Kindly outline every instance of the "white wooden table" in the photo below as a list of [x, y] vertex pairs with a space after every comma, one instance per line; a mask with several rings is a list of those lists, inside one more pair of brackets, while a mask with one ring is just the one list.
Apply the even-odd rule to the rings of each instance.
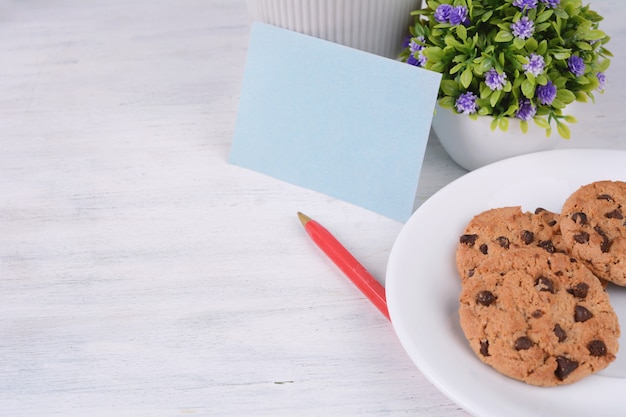
[[[384, 280], [387, 257], [402, 224], [332, 198], [227, 164], [250, 30], [244, 0], [41, 0], [0, 2], [0, 416], [387, 416], [410, 415], [459, 417], [468, 415], [436, 389], [407, 358], [389, 323], [308, 239], [295, 214], [302, 210], [332, 230], [377, 278]], [[626, 97], [624, 52], [626, 45], [624, 2], [607, 0], [593, 5], [607, 17], [603, 28], [614, 37], [610, 48], [617, 54], [609, 73], [609, 90], [590, 112], [589, 137], [569, 146], [626, 148], [622, 100]], [[416, 205], [463, 173], [443, 152], [435, 137], [431, 136]]]

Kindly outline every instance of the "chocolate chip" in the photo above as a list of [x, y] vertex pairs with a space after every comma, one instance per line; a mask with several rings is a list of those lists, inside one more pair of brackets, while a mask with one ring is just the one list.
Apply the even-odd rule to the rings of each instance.
[[607, 352], [607, 350], [606, 346], [604, 342], [600, 340], [592, 340], [587, 346], [588, 349], [591, 356], [602, 357], [600, 356], [605, 356]]
[[460, 242], [461, 244], [465, 244], [471, 247], [472, 246], [474, 245], [478, 237], [478, 235], [474, 234], [465, 234], [460, 236]]
[[492, 292], [485, 290], [479, 292], [476, 297], [476, 302], [484, 306], [490, 306], [496, 299], [496, 298]]
[[557, 336], [558, 342], [562, 343], [563, 342], [566, 340], [567, 336], [566, 332], [565, 332], [559, 324], [556, 324], [553, 330], [554, 334]]
[[610, 250], [611, 244], [610, 240], [606, 234], [603, 230], [603, 229], [598, 226], [594, 226], [594, 230], [602, 237], [603, 241], [600, 247], [602, 252], [606, 253]]
[[575, 297], [582, 299], [586, 298], [589, 289], [589, 285], [585, 283], [579, 283], [574, 286], [568, 289], [567, 292]]
[[539, 276], [535, 281], [535, 288], [539, 291], [546, 291], [554, 294], [554, 288], [552, 280], [548, 278], [543, 276]]
[[544, 212], [547, 210], [541, 207], [537, 207], [534, 212], [534, 214], [541, 214], [539, 213]]
[[553, 221], [548, 222], [548, 225], [551, 227], [555, 226], [557, 223], [557, 221], [555, 220], [551, 220]]
[[606, 194], [601, 194], [603, 195], [600, 195], [596, 198], [599, 200], [613, 201], [613, 199], [610, 195]]
[[575, 305], [574, 318], [575, 322], [584, 322], [592, 318], [593, 314], [586, 308], [582, 306], [578, 305], [576, 307]]
[[490, 356], [488, 349], [489, 349], [489, 344], [488, 340], [481, 340], [480, 343], [480, 353], [484, 356]]
[[486, 244], [481, 244], [479, 248], [480, 252], [487, 256], [488, 253], [488, 245]]
[[578, 243], [583, 244], [588, 242], [589, 240], [589, 234], [586, 232], [581, 232], [581, 233], [574, 235], [574, 240]]
[[530, 231], [526, 230], [525, 230], [521, 232], [520, 237], [521, 239], [524, 244], [528, 245], [534, 241], [534, 233]]
[[544, 314], [544, 312], [543, 311], [538, 309], [539, 310], [535, 310], [532, 314], [532, 317], [535, 318], [541, 318]]
[[475, 272], [475, 270], [474, 269], [470, 269], [467, 274], [469, 278], [473, 277]]
[[571, 215], [571, 219], [576, 223], [581, 225], [585, 225], [587, 222], [587, 217], [585, 213], [581, 212], [576, 212]]
[[557, 363], [557, 367], [555, 371], [555, 376], [561, 381], [568, 377], [579, 365], [579, 363], [564, 356], [558, 356], [556, 359]]
[[508, 238], [504, 236], [501, 236], [495, 239], [499, 243], [501, 247], [505, 249], [509, 249], [510, 242]]
[[525, 350], [529, 349], [532, 345], [532, 343], [531, 339], [525, 336], [522, 336], [517, 339], [514, 346], [517, 351], [521, 350]]
[[623, 219], [624, 217], [619, 208], [605, 214], [605, 217], [611, 219]]
[[539, 241], [538, 246], [542, 248], [548, 252], [549, 253], [554, 253], [556, 250], [551, 240], [545, 240], [543, 241]]

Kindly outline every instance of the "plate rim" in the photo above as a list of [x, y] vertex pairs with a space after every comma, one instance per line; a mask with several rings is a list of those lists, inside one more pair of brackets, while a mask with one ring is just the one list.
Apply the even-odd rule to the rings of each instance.
[[[501, 414], [498, 409], [494, 415], [487, 406], [481, 405], [459, 392], [459, 388], [448, 382], [441, 380], [438, 369], [433, 369], [432, 364], [428, 364], [425, 358], [420, 356], [424, 354], [413, 347], [418, 345], [412, 335], [407, 334], [407, 321], [403, 319], [398, 297], [402, 291], [399, 280], [402, 274], [396, 272], [401, 255], [401, 251], [405, 250], [403, 246], [411, 242], [411, 235], [417, 227], [416, 223], [422, 221], [422, 217], [427, 215], [459, 187], [474, 183], [484, 177], [513, 166], [550, 159], [571, 162], [592, 160], [609, 155], [611, 160], [622, 159], [626, 163], [626, 150], [600, 149], [556, 149], [518, 156], [493, 163], [463, 175], [443, 187], [422, 204], [413, 214], [401, 229], [390, 251], [386, 272], [387, 299], [392, 325], [403, 347], [411, 359], [426, 378], [450, 399], [472, 414], [483, 417], [494, 417]], [[531, 391], [536, 390], [544, 397], [546, 392], [555, 391], [576, 391], [578, 387], [588, 387], [592, 382], [596, 385], [607, 385], [606, 381], [601, 384], [597, 381], [608, 380], [619, 380], [621, 385], [626, 386], [626, 379], [606, 378], [599, 378], [593, 375], [575, 384], [549, 388], [534, 387], [497, 374], [501, 378], [518, 384], [521, 390]], [[513, 409], [507, 408], [507, 415], [511, 416]], [[626, 405], [618, 402], [622, 411]], [[481, 363], [481, 366], [488, 370], [487, 366]], [[536, 414], [539, 410], [535, 409], [531, 411]], [[526, 415], [527, 409], [520, 415]]]

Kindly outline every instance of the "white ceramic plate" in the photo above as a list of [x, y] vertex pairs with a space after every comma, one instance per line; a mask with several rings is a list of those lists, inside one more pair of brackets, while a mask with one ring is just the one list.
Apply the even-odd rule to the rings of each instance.
[[[606, 179], [626, 181], [626, 151], [590, 150], [555, 150], [520, 156], [489, 165], [465, 175], [436, 193], [417, 210], [401, 231], [390, 254], [386, 279], [386, 296], [393, 326], [404, 348], [423, 374], [451, 399], [476, 416], [485, 417], [544, 416], [548, 417], [603, 416], [623, 417], [626, 413], [626, 336], [620, 339], [622, 349], [616, 361], [603, 371], [570, 385], [547, 388], [536, 387], [505, 377], [480, 361], [470, 349], [458, 322], [458, 301], [460, 283], [455, 266], [454, 256], [458, 238], [473, 215], [490, 208], [517, 205], [528, 211], [540, 207], [559, 212], [564, 199], [580, 186], [593, 181]], [[611, 300], [626, 334], [626, 288], [609, 286]]]

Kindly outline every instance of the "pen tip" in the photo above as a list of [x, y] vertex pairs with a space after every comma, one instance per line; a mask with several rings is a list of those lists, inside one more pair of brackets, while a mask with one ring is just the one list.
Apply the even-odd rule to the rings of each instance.
[[302, 224], [305, 225], [310, 221], [312, 219], [302, 213], [301, 212], [297, 212], [298, 217]]

